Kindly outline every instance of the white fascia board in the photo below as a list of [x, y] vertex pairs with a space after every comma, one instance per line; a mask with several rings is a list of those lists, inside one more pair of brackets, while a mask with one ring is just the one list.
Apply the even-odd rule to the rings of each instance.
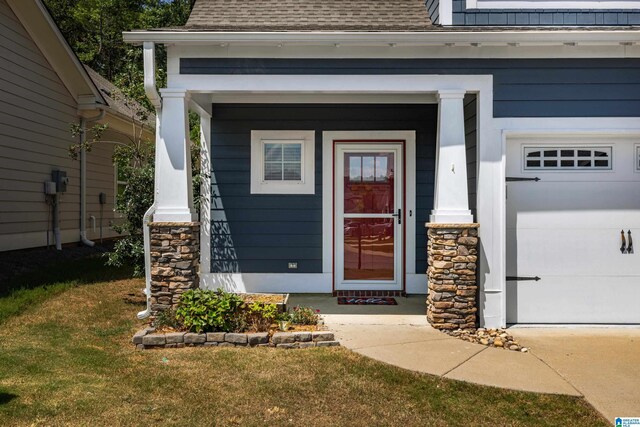
[[466, 0], [466, 9], [539, 9], [582, 10], [586, 9], [603, 11], [612, 10], [629, 10], [640, 9], [640, 1], [614, 1], [581, 0], [575, 1], [568, 0], [562, 1], [548, 0]]
[[501, 31], [489, 30], [487, 31], [444, 31], [422, 32], [215, 32], [139, 31], [123, 33], [125, 42], [139, 44], [147, 41], [166, 44], [215, 44], [236, 43], [269, 45], [288, 44], [344, 44], [365, 45], [369, 44], [384, 46], [404, 44], [411, 45], [437, 45], [453, 43], [472, 44], [494, 43], [512, 45], [520, 43], [531, 45], [546, 45], [572, 43], [605, 44], [640, 43], [640, 32], [629, 30], [517, 30]]

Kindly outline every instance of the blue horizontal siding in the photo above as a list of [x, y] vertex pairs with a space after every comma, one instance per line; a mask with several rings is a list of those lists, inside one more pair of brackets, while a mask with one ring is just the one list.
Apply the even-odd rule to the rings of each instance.
[[611, 9], [605, 10], [583, 9], [490, 9], [466, 9], [466, 0], [453, 0], [453, 25], [486, 26], [623, 26], [640, 24], [640, 9]]
[[[403, 59], [291, 59], [229, 58], [181, 58], [181, 74], [314, 74], [337, 75], [362, 74], [473, 74], [494, 75], [494, 117], [603, 117], [610, 116], [633, 117], [640, 116], [640, 59]], [[314, 120], [294, 115], [303, 112], [293, 111], [293, 118], [301, 128], [311, 128]], [[236, 121], [226, 130], [231, 138], [240, 138], [243, 124]], [[316, 110], [324, 112], [328, 120], [333, 120], [341, 114], [339, 108], [331, 113], [317, 105]], [[364, 127], [369, 119], [365, 116], [356, 116], [351, 119]], [[269, 110], [263, 120], [270, 121]]]
[[[433, 194], [437, 108], [433, 105], [263, 105], [215, 104], [213, 108], [212, 133], [212, 230], [211, 267], [213, 272], [278, 273], [286, 272], [322, 273], [322, 130], [416, 130], [417, 140], [416, 154], [417, 174], [416, 248], [417, 258], [416, 273], [424, 273], [426, 269], [426, 234], [423, 226], [433, 205]], [[316, 130], [315, 166], [316, 170], [316, 190], [314, 195], [250, 195], [250, 130]], [[288, 270], [288, 262], [298, 262], [298, 270]]]

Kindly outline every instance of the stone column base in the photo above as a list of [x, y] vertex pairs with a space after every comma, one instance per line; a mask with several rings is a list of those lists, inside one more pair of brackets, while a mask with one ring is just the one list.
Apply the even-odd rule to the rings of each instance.
[[151, 254], [151, 309], [153, 317], [160, 311], [174, 309], [181, 296], [185, 291], [199, 287], [200, 229], [200, 224], [196, 222], [187, 223], [155, 222], [150, 224]]
[[429, 223], [425, 226], [428, 228], [428, 265], [427, 276], [428, 280], [427, 319], [434, 328], [443, 330], [464, 329], [476, 328], [477, 320], [477, 309], [476, 305], [477, 287], [476, 277], [477, 264], [478, 224], [449, 224]]

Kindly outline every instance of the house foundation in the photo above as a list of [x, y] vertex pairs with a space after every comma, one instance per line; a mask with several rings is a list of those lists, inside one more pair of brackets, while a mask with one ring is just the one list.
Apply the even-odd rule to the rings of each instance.
[[182, 294], [188, 290], [199, 287], [200, 231], [200, 224], [196, 222], [155, 222], [150, 224], [151, 250], [151, 309], [153, 316], [159, 312], [175, 308]]
[[430, 223], [426, 225], [428, 230], [428, 268], [427, 272], [428, 286], [427, 309], [427, 319], [434, 328], [444, 330], [477, 328], [477, 264], [478, 256], [477, 249], [479, 224], [475, 223], [467, 224], [450, 224]]

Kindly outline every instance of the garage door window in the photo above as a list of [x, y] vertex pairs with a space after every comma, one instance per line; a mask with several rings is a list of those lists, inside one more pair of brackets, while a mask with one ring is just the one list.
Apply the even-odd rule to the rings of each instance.
[[531, 169], [538, 170], [542, 169], [557, 170], [611, 170], [611, 159], [612, 147], [525, 147], [524, 152], [524, 161], [525, 169]]

